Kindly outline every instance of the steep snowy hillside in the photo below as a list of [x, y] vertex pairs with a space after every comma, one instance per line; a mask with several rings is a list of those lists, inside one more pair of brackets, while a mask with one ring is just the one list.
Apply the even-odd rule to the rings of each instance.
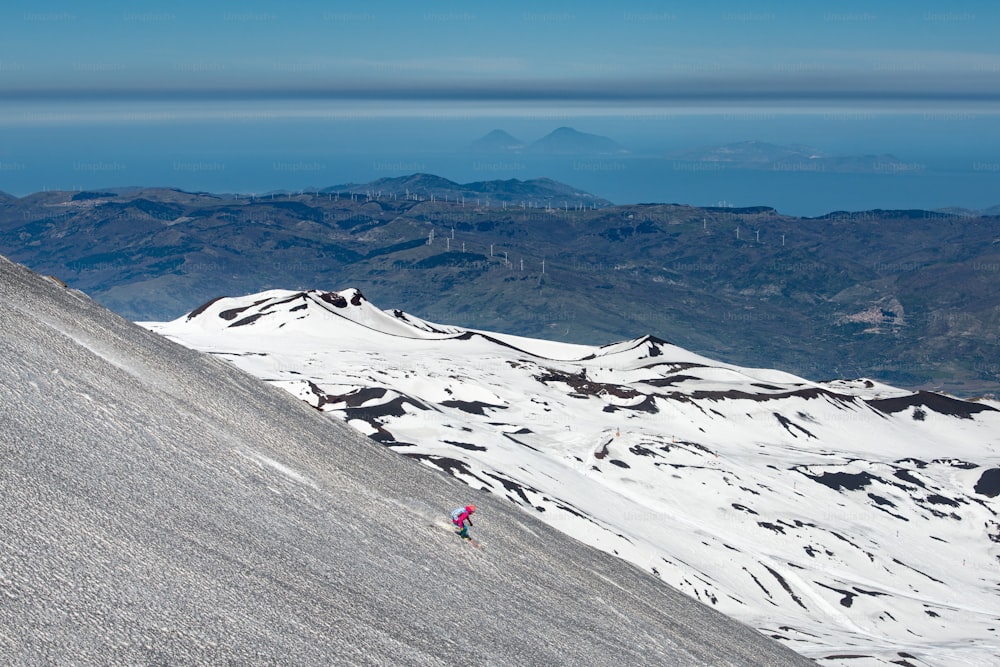
[[510, 501], [559, 531], [644, 568], [687, 594], [753, 626], [806, 656], [833, 664], [980, 665], [1000, 659], [998, 573], [1000, 550], [1000, 406], [927, 393], [914, 394], [867, 380], [816, 383], [780, 371], [742, 368], [713, 361], [649, 336], [600, 347], [561, 344], [432, 324], [398, 311], [380, 311], [354, 289], [337, 293], [276, 291], [217, 300], [174, 322], [145, 325], [186, 345], [216, 354], [340, 419], [400, 453]]
[[[634, 568], [558, 533], [544, 534], [544, 524], [501, 501], [406, 460], [231, 366], [170, 342], [120, 318], [83, 296], [0, 258], [0, 614], [0, 663], [7, 665], [206, 664], [260, 665], [471, 664], [697, 664], [766, 665], [806, 664], [791, 651]], [[457, 539], [445, 523], [447, 510], [469, 500], [480, 506], [475, 529], [484, 546], [479, 551]]]

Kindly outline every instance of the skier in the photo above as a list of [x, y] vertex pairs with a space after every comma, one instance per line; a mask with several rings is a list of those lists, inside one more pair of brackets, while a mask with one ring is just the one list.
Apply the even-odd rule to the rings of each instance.
[[475, 505], [470, 505], [458, 508], [452, 511], [450, 516], [455, 527], [458, 535], [465, 539], [472, 541], [468, 533], [468, 527], [464, 525], [467, 521], [469, 526], [472, 526], [471, 516], [476, 510]]

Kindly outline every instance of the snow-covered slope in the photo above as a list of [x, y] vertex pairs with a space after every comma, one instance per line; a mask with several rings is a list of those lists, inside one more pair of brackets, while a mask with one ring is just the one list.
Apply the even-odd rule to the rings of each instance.
[[[124, 320], [83, 296], [0, 258], [0, 663], [5, 665], [208, 664], [258, 665], [681, 664], [784, 665], [800, 657], [749, 628], [689, 599], [635, 568], [555, 532], [507, 503], [415, 464], [223, 362], [184, 348]], [[470, 499], [481, 507], [476, 525], [483, 548], [477, 551], [456, 538], [445, 523], [448, 510]]]
[[710, 360], [649, 336], [600, 347], [561, 344], [432, 324], [398, 311], [380, 311], [354, 289], [337, 293], [276, 291], [214, 302], [175, 322], [145, 325], [185, 345], [216, 354], [340, 419], [395, 450], [514, 503], [557, 530], [640, 566], [687, 594], [749, 624], [812, 659], [848, 664], [973, 665], [1000, 660], [999, 544], [1000, 414], [997, 403], [961, 401], [937, 394], [914, 394], [866, 380], [816, 383], [776, 370], [742, 368]]

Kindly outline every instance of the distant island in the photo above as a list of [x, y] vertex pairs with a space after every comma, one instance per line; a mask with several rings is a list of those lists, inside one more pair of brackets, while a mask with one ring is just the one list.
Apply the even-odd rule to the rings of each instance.
[[470, 152], [495, 155], [510, 154], [519, 154], [539, 156], [603, 156], [626, 155], [630, 152], [613, 140], [604, 136], [582, 132], [570, 127], [560, 127], [531, 143], [519, 140], [504, 130], [496, 129], [473, 142], [469, 147]]
[[743, 141], [721, 145], [686, 149], [669, 153], [665, 157], [676, 162], [696, 164], [706, 169], [713, 166], [719, 168], [798, 172], [867, 173], [897, 174], [923, 171], [924, 165], [904, 161], [891, 154], [851, 155], [831, 155], [819, 149], [801, 144], [781, 145], [758, 141]]

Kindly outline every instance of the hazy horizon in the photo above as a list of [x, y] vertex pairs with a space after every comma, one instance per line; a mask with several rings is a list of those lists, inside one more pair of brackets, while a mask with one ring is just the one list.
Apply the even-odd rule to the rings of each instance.
[[[733, 1], [696, 9], [633, 1], [612, 9], [565, 3], [415, 7], [401, 2], [324, 4], [316, 2], [270, 9], [225, 2], [209, 8], [186, 1], [143, 11], [128, 3], [108, 2], [84, 9], [69, 3], [14, 3], [0, 12], [0, 189], [18, 196], [45, 189], [157, 186], [216, 192], [296, 190], [426, 171], [457, 181], [551, 177], [619, 203], [666, 202], [773, 206], [790, 214], [815, 215], [838, 209], [982, 207], [1000, 205], [1000, 51], [993, 36], [1000, 7], [986, 2], [923, 3], [873, 8], [860, 2], [814, 9], [767, 1], [748, 7]], [[808, 145], [832, 155], [890, 155], [909, 167], [905, 173], [847, 174], [773, 173], [679, 167], [668, 159], [670, 152], [743, 141]], [[497, 127], [529, 142], [561, 126], [610, 137], [631, 151], [627, 157], [584, 156], [560, 160], [490, 159], [463, 153], [465, 146]]]

